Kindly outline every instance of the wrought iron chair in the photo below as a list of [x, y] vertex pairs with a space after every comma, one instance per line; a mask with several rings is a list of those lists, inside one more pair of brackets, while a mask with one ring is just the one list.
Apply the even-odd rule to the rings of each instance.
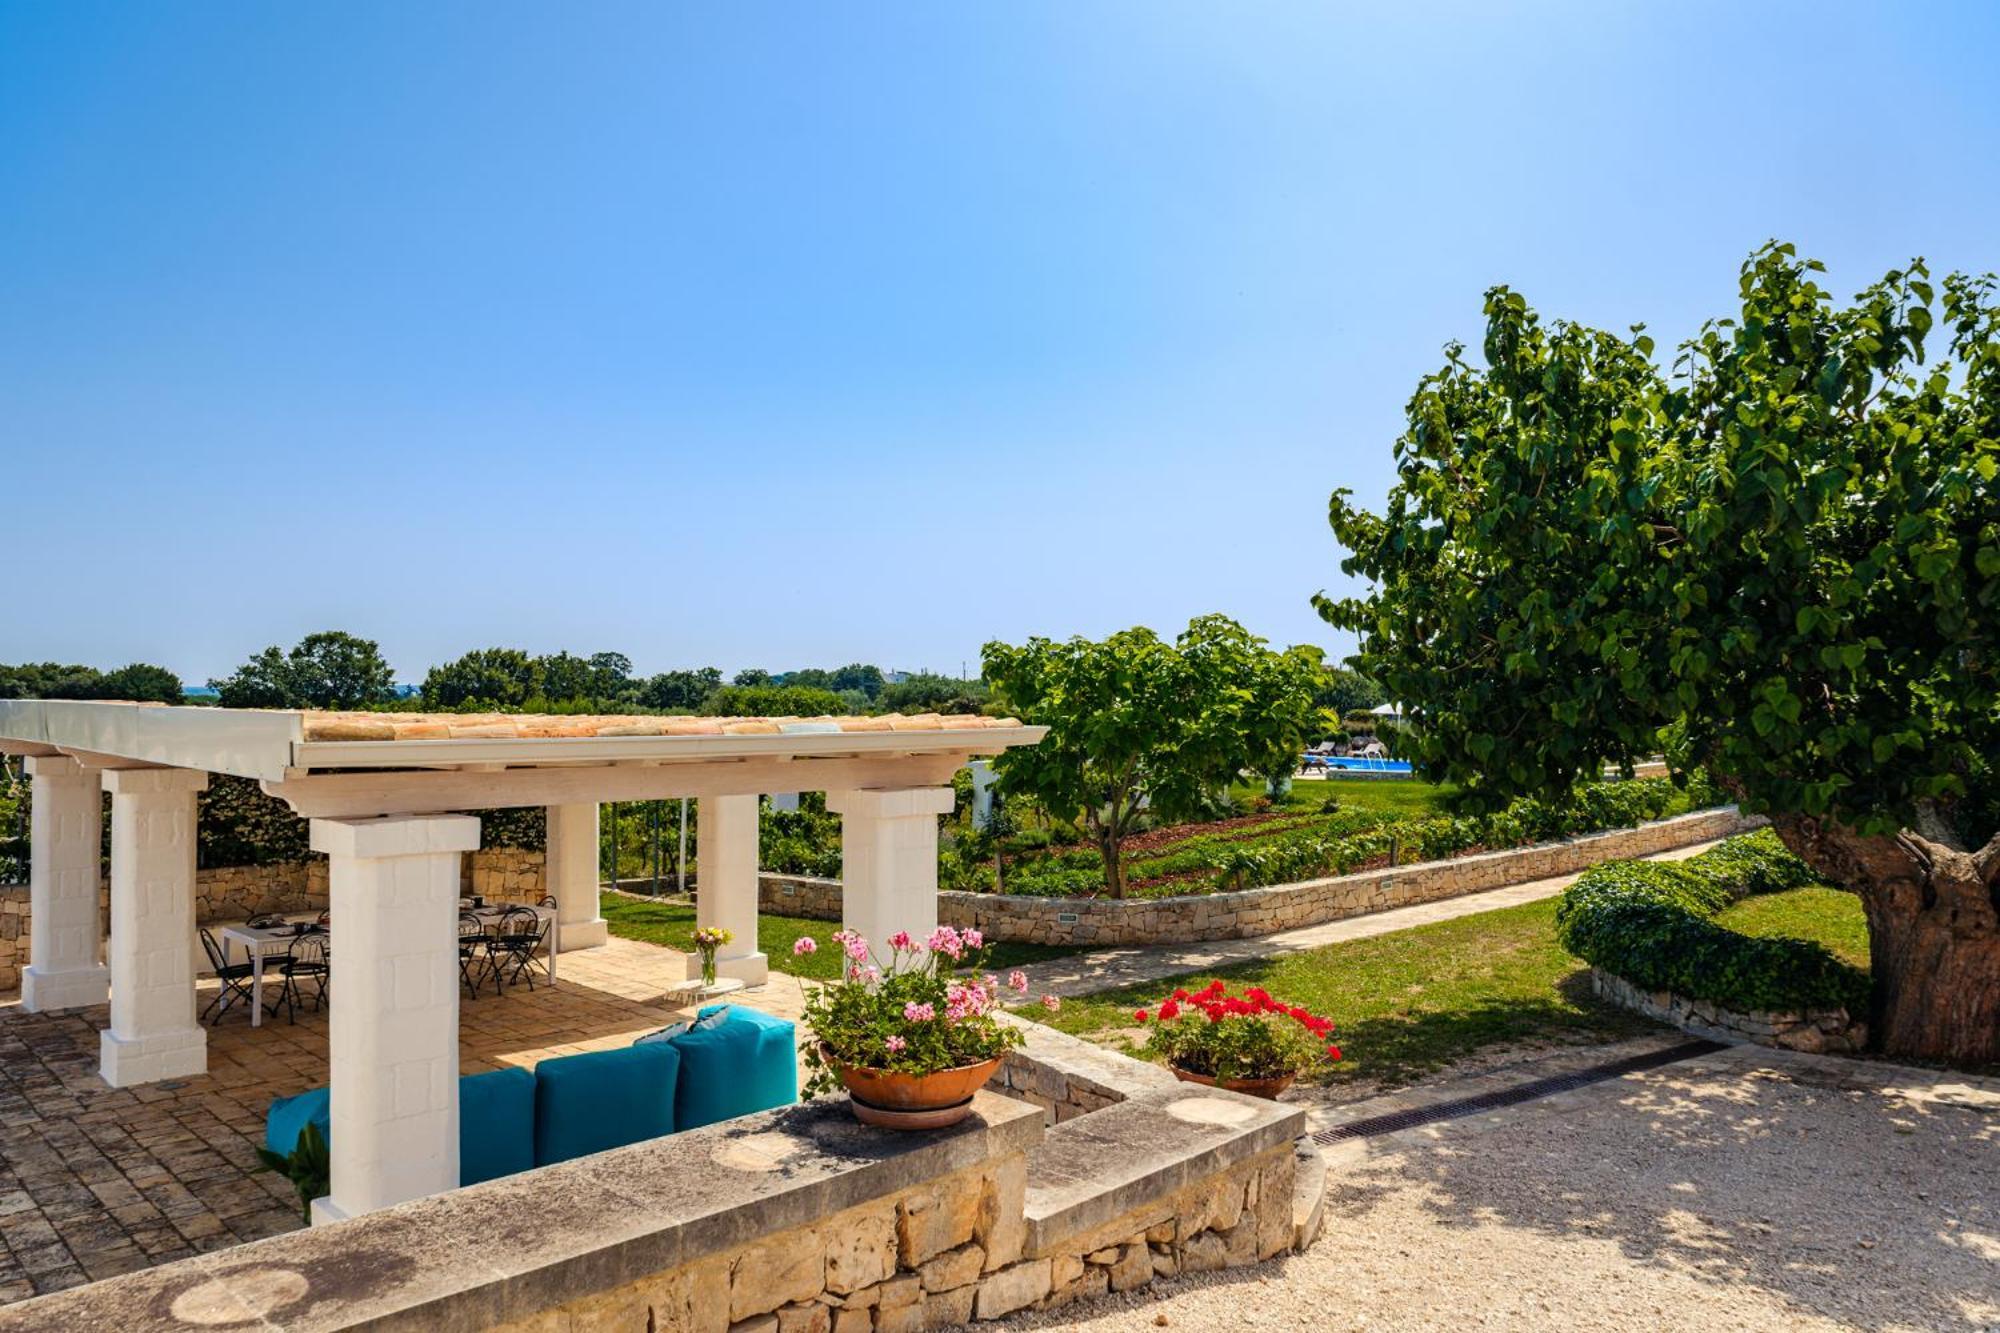
[[280, 1006], [286, 1009], [289, 1021], [295, 1023], [298, 1004], [303, 995], [302, 981], [309, 980], [314, 983], [313, 998], [315, 1012], [323, 1010], [328, 998], [331, 968], [327, 934], [316, 929], [300, 933], [293, 941], [280, 967], [282, 986], [279, 996], [273, 1007], [273, 1014]]
[[489, 953], [496, 972], [508, 985], [526, 979], [531, 992], [535, 986], [534, 972], [538, 965], [552, 982], [546, 960], [537, 960], [537, 952], [548, 942], [549, 920], [527, 907], [512, 907], [501, 917], [497, 932], [489, 942]]
[[462, 912], [459, 917], [459, 965], [462, 979], [470, 997], [476, 999], [486, 974], [493, 970], [493, 960], [489, 945], [491, 938], [484, 923], [472, 912]]
[[218, 1025], [231, 1003], [240, 998], [245, 1004], [252, 1003], [251, 980], [254, 974], [254, 962], [229, 963], [223, 950], [208, 928], [198, 927], [200, 940], [216, 977], [221, 984], [219, 992], [202, 1012], [201, 1019], [208, 1019], [210, 1013], [215, 1014], [210, 1025]]

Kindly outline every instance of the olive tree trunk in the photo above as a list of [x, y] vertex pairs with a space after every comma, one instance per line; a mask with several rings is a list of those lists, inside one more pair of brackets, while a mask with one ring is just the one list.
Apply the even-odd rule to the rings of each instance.
[[1853, 890], [1861, 898], [1869, 928], [1872, 978], [1871, 1044], [1885, 1054], [1972, 1065], [2000, 1062], [2000, 835], [1975, 852], [1908, 831], [1893, 835], [1864, 836], [1836, 822], [1774, 815], [1773, 827], [1784, 844], [1830, 882]]

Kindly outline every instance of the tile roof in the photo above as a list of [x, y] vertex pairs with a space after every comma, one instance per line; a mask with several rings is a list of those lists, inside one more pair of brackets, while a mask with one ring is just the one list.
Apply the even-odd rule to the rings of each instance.
[[1019, 719], [939, 714], [820, 717], [708, 717], [682, 716], [399, 713], [306, 711], [303, 715], [305, 741], [377, 741], [570, 738], [602, 737], [764, 735], [848, 732], [985, 730], [1022, 727]]

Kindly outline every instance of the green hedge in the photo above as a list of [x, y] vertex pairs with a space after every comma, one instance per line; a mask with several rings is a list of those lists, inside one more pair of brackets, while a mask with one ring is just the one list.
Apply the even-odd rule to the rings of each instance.
[[1570, 953], [1643, 989], [1710, 1001], [1734, 1010], [1785, 1011], [1840, 1008], [1859, 1014], [1868, 1011], [1869, 975], [1841, 961], [1819, 943], [1786, 938], [1753, 938], [1716, 925], [1712, 918], [1738, 898], [1812, 885], [1817, 878], [1767, 829], [1727, 840], [1709, 851], [1681, 862], [1624, 861], [1602, 864], [1584, 873], [1560, 898], [1555, 915], [1559, 941]]

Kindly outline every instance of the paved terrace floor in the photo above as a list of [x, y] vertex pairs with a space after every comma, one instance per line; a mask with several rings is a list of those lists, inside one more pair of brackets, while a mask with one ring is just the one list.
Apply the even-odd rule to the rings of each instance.
[[[108, 1023], [106, 1006], [41, 1014], [26, 1013], [10, 995], [0, 1008], [0, 1304], [298, 1228], [304, 1224], [289, 1181], [256, 1168], [265, 1112], [271, 1100], [326, 1082], [326, 1015], [301, 1012], [295, 1025], [280, 1017], [253, 1030], [240, 1010], [209, 1031], [208, 1073], [201, 1077], [122, 1090], [108, 1088], [97, 1075], [99, 1033]], [[684, 956], [661, 947], [613, 938], [605, 948], [564, 954], [556, 988], [517, 986], [461, 1003], [461, 1069], [466, 1073], [533, 1064], [544, 1057], [617, 1047], [686, 1013], [663, 1001], [664, 988], [684, 975]], [[774, 972], [769, 985], [731, 998], [796, 1019], [803, 998], [797, 980]], [[205, 1006], [215, 986], [205, 981], [198, 1001]]]

